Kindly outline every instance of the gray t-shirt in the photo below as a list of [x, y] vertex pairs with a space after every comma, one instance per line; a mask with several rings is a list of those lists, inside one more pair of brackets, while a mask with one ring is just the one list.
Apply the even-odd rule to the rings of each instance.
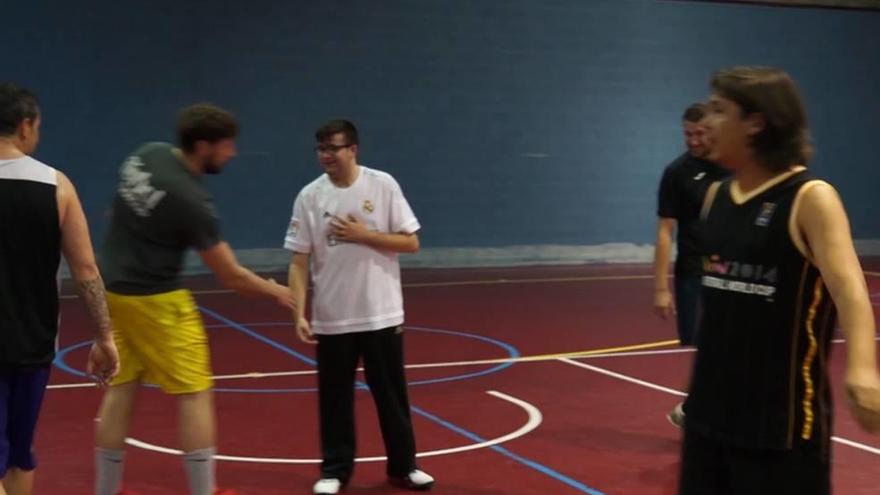
[[219, 223], [212, 197], [202, 186], [198, 177], [192, 173], [175, 153], [173, 147], [166, 143], [147, 143], [128, 156], [120, 169], [119, 180], [113, 204], [111, 223], [102, 253], [102, 270], [109, 292], [128, 295], [148, 295], [172, 291], [181, 288], [180, 274], [187, 249], [205, 250], [220, 242]]

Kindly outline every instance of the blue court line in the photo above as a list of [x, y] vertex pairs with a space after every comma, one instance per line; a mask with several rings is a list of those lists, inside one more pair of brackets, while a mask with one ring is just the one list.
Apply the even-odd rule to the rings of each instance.
[[[582, 483], [556, 471], [541, 464], [521, 456], [512, 452], [506, 448], [498, 445], [493, 445], [490, 449], [502, 454], [576, 489], [584, 493], [592, 495], [604, 495], [603, 493], [589, 487]], [[461, 435], [478, 443], [486, 442], [487, 440], [473, 433], [434, 415], [415, 406], [411, 406], [412, 410], [420, 415], [437, 423]]]
[[[580, 491], [592, 495], [604, 495], [597, 491], [567, 476], [536, 462], [518, 455], [501, 446], [492, 446], [491, 449]], [[316, 362], [280, 343], [262, 335], [207, 308], [200, 308], [201, 310], [230, 327], [240, 331], [278, 350], [314, 366]], [[483, 438], [415, 406], [411, 406], [412, 411], [465, 437], [478, 442], [486, 442]], [[66, 355], [73, 351], [91, 344], [90, 340], [62, 348], [57, 354], [54, 365], [63, 371], [79, 377], [87, 377], [86, 373], [71, 367], [66, 363]], [[430, 380], [430, 382], [447, 381], [488, 374], [512, 366], [513, 362], [508, 362], [490, 369], [468, 375]], [[476, 339], [499, 345], [507, 350], [511, 357], [517, 357], [521, 355], [516, 348], [500, 341], [482, 336], [465, 334]], [[416, 330], [453, 335], [462, 335], [458, 332], [420, 327], [408, 327]], [[251, 389], [251, 393], [279, 393], [275, 389]], [[241, 388], [227, 390], [215, 389], [215, 391], [242, 392]], [[357, 387], [367, 389], [365, 384], [358, 382]], [[272, 325], [264, 322], [263, 326]]]
[[317, 362], [311, 358], [292, 349], [276, 341], [262, 335], [236, 322], [225, 317], [214, 311], [199, 305], [200, 311], [225, 324], [241, 332], [282, 352], [292, 356], [312, 366], [316, 366]]
[[[53, 361], [53, 365], [59, 369], [75, 376], [91, 379], [86, 372], [76, 369], [67, 364], [66, 359], [67, 354], [73, 351], [92, 344], [92, 340], [88, 340], [61, 349], [56, 353], [56, 357]], [[158, 386], [153, 384], [144, 383], [143, 386], [153, 388], [158, 388]]]
[[[53, 362], [54, 366], [62, 371], [78, 377], [89, 378], [85, 372], [70, 366], [66, 361], [67, 355], [71, 352], [86, 346], [90, 345], [93, 341], [86, 341], [68, 346], [59, 350]], [[313, 392], [317, 390], [316, 388], [290, 389], [226, 389], [214, 387], [214, 392], [243, 393], [260, 393], [267, 394], [272, 393], [297, 392]], [[156, 384], [142, 383], [143, 386], [151, 388], [158, 388]]]
[[[411, 330], [469, 338], [486, 342], [498, 346], [505, 350], [510, 358], [520, 357], [519, 351], [514, 347], [502, 341], [470, 333], [421, 327], [405, 327]], [[513, 361], [508, 361], [480, 371], [444, 377], [409, 382], [408, 386], [417, 386], [463, 380], [496, 373], [513, 365]], [[313, 387], [289, 388], [252, 388], [230, 387], [215, 387], [214, 392], [231, 393], [250, 393], [263, 394], [316, 392], [317, 388]], [[54, 364], [61, 370], [79, 377], [88, 377], [83, 371], [75, 369], [67, 363], [67, 355], [72, 351], [88, 345], [88, 341], [63, 348], [59, 351]], [[251, 330], [247, 327], [262, 326], [285, 326], [292, 325], [288, 320], [279, 322], [264, 322], [248, 324], [240, 324], [232, 322], [236, 325]], [[227, 323], [206, 325], [206, 328], [232, 328], [238, 330]], [[358, 384], [357, 388], [361, 390], [368, 390], [366, 386]], [[154, 387], [151, 383], [144, 386]]]
[[63, 371], [75, 376], [88, 378], [87, 373], [73, 368], [66, 363], [66, 355], [75, 350], [92, 344], [92, 340], [88, 340], [60, 349], [56, 354], [56, 356], [53, 362], [54, 366]]
[[[229, 319], [210, 309], [200, 306], [199, 309], [204, 313], [219, 321], [223, 322], [222, 327], [228, 327], [239, 331], [298, 359], [312, 366], [316, 366], [316, 361], [288, 347], [249, 328], [252, 324], [244, 325]], [[422, 327], [407, 327], [413, 330], [470, 338], [483, 341], [498, 346], [505, 350], [510, 358], [516, 358], [521, 356], [520, 352], [510, 344], [488, 337], [462, 332]], [[478, 377], [495, 373], [514, 365], [513, 361], [498, 364], [490, 368], [475, 372], [445, 377], [409, 382], [408, 386], [417, 386], [455, 381]], [[217, 387], [214, 391], [221, 392], [244, 393], [283, 393], [316, 392], [316, 388], [259, 389], [228, 388]], [[258, 325], [263, 326], [274, 326], [289, 325], [291, 322], [265, 322]], [[368, 390], [367, 385], [357, 381], [356, 388], [360, 390]], [[212, 329], [218, 327], [211, 324]]]
[[[520, 352], [515, 347], [502, 341], [479, 335], [455, 331], [413, 326], [405, 326], [406, 329], [470, 338], [486, 342], [502, 348], [507, 352], [509, 358], [517, 358], [521, 356]], [[513, 362], [506, 362], [481, 371], [454, 376], [409, 382], [408, 386], [414, 386], [447, 382], [477, 377], [495, 373], [513, 365]], [[290, 321], [249, 323], [245, 325], [236, 323], [224, 318], [225, 323], [205, 325], [205, 328], [233, 328], [238, 330], [247, 329], [247, 334], [251, 335], [249, 327], [255, 327], [294, 326]], [[284, 389], [288, 391], [314, 391], [317, 389]], [[218, 320], [216, 312], [205, 312]], [[241, 389], [233, 389], [239, 391]]]
[[[604, 494], [548, 467], [514, 453], [507, 449], [499, 446], [492, 446], [491, 449], [524, 465], [540, 472], [577, 490], [590, 495], [604, 495]], [[487, 441], [476, 434], [458, 426], [415, 406], [411, 406], [411, 410], [416, 413], [471, 440], [482, 442]], [[263, 336], [247, 328], [246, 335], [257, 336], [258, 340], [295, 357], [302, 355], [273, 340]], [[244, 329], [245, 327], [206, 308], [200, 307], [203, 311], [209, 312], [208, 314], [220, 316], [221, 321], [229, 322], [233, 328]], [[306, 362], [314, 366], [316, 362], [308, 357]], [[364, 385], [360, 381], [358, 385]]]

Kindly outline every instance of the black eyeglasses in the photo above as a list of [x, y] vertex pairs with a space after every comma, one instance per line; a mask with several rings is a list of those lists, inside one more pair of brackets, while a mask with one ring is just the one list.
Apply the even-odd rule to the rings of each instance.
[[314, 150], [319, 153], [335, 153], [345, 148], [352, 146], [351, 144], [319, 144], [314, 147]]

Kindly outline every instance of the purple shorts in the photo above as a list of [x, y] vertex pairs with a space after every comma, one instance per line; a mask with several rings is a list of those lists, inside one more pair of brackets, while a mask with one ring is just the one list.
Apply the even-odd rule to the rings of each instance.
[[36, 463], [32, 450], [35, 429], [51, 368], [47, 366], [34, 369], [0, 368], [0, 478], [4, 477], [9, 467], [27, 471], [35, 469]]

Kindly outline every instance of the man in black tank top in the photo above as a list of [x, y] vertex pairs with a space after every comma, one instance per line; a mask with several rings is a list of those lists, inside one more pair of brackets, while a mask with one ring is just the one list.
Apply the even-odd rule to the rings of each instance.
[[112, 339], [110, 322], [101, 278], [96, 265], [85, 217], [72, 183], [63, 174], [31, 157], [39, 141], [40, 115], [36, 97], [31, 93], [11, 83], [0, 83], [0, 494], [27, 495], [32, 493], [36, 460], [33, 454], [34, 433], [55, 352], [59, 311], [57, 278], [61, 253], [65, 257], [98, 330], [95, 342], [90, 351], [87, 369], [101, 383], [108, 381], [118, 370], [117, 350]]
[[774, 494], [824, 495], [831, 493], [830, 452], [832, 407], [827, 362], [834, 322], [838, 317], [848, 339], [847, 392], [855, 416], [868, 431], [880, 430], [880, 376], [877, 371], [874, 318], [865, 282], [853, 245], [845, 212], [833, 187], [809, 177], [804, 166], [811, 153], [805, 114], [794, 84], [786, 73], [773, 68], [737, 67], [714, 74], [706, 128], [711, 158], [734, 172], [733, 178], [711, 186], [704, 205], [703, 316], [697, 340], [698, 349], [690, 392], [682, 458], [680, 495]]

